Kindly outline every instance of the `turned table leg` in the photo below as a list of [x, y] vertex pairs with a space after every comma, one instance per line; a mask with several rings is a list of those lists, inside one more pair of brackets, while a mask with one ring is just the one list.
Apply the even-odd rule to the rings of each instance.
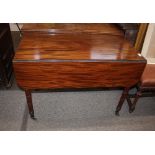
[[[119, 116], [119, 111], [120, 111], [125, 100], [128, 96], [129, 88], [128, 87], [124, 89], [121, 96], [120, 100], [116, 108], [115, 114], [118, 116]], [[130, 106], [129, 107], [130, 109]]]
[[35, 119], [34, 115], [34, 111], [32, 102], [32, 98], [31, 91], [29, 90], [25, 90], [25, 93], [28, 106], [30, 117], [33, 119]]

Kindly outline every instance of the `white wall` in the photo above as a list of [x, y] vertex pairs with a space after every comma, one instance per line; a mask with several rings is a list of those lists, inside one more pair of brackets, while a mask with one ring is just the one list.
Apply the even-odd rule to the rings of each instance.
[[[10, 27], [11, 31], [19, 31], [18, 27], [17, 27], [16, 23], [10, 23]], [[18, 24], [21, 29], [23, 25], [24, 24]]]
[[142, 50], [142, 54], [148, 61], [148, 63], [155, 63], [155, 23], [150, 23], [148, 27], [148, 28], [144, 42]]

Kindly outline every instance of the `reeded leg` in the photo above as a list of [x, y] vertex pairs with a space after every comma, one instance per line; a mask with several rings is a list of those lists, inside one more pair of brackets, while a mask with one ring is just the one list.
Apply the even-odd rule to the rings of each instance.
[[141, 90], [139, 90], [136, 94], [136, 96], [134, 100], [131, 108], [131, 111], [132, 113], [135, 109], [136, 104], [138, 100], [141, 95]]
[[119, 116], [119, 112], [121, 109], [124, 102], [128, 95], [129, 89], [130, 88], [125, 88], [123, 92], [122, 93], [120, 100], [116, 108], [115, 114], [118, 116]]
[[27, 101], [29, 112], [31, 118], [34, 119], [35, 119], [34, 115], [34, 111], [32, 102], [32, 98], [31, 91], [29, 90], [25, 90], [25, 93]]

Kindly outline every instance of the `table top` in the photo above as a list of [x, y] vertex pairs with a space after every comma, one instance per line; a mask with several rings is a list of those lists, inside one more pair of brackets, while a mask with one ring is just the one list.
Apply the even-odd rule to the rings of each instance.
[[115, 24], [101, 23], [45, 23], [47, 24], [39, 23], [32, 23], [30, 24], [26, 23], [28, 24], [23, 24], [22, 31], [22, 32], [33, 31], [40, 31], [50, 33], [73, 33], [77, 32], [81, 33], [85, 32], [90, 33], [111, 34], [124, 36], [124, 35], [123, 31], [118, 28]]
[[48, 34], [40, 32], [34, 32], [30, 32], [24, 33], [23, 37], [17, 50], [15, 56], [14, 61], [49, 61], [53, 62], [62, 61], [97, 61], [144, 61], [145, 59], [139, 54], [135, 50], [130, 44], [127, 40], [124, 39], [124, 37], [116, 35], [104, 34], [92, 34], [94, 35], [83, 33], [79, 34], [75, 33], [59, 34]]

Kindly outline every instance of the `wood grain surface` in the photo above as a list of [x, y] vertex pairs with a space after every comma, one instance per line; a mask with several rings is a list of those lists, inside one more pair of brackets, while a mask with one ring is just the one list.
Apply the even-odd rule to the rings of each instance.
[[35, 89], [58, 88], [82, 88], [105, 87], [130, 87], [137, 83], [140, 78], [142, 73], [145, 66], [145, 63], [141, 63], [119, 62], [56, 62], [50, 63], [52, 62], [15, 62], [14, 65], [15, 73], [17, 82], [19, 86], [25, 89]]
[[101, 23], [45, 23], [47, 24], [39, 23], [25, 23], [27, 24], [23, 24], [22, 31], [23, 32], [32, 31], [36, 31], [40, 32], [41, 31], [45, 33], [45, 32], [50, 33], [88, 33], [95, 34], [93, 33], [102, 34], [108, 34], [119, 35], [124, 36], [123, 30], [122, 32], [115, 24]]
[[111, 35], [103, 34], [105, 35], [95, 34], [94, 35], [88, 34], [82, 34], [78, 35], [73, 33], [74, 34], [56, 34], [52, 35], [35, 32], [25, 33], [16, 52], [15, 56], [14, 61], [26, 61], [31, 60], [35, 61], [46, 60], [44, 61], [50, 60], [52, 61], [57, 60], [55, 61], [62, 60], [71, 60], [71, 61], [75, 60], [98, 61], [112, 60], [115, 61], [132, 61], [136, 60], [140, 61], [140, 60], [144, 61], [143, 57], [138, 55], [138, 54], [133, 48], [127, 40], [120, 36]]
[[[17, 81], [19, 86], [26, 90], [31, 89], [65, 88], [83, 88], [106, 87], [130, 87], [138, 82], [144, 69], [146, 62], [146, 60], [140, 55], [134, 49], [128, 41], [124, 39], [124, 37], [115, 33], [99, 33], [102, 32], [108, 32], [106, 28], [104, 30], [103, 26], [108, 27], [108, 25], [104, 24], [103, 25], [99, 24], [85, 24], [81, 25], [77, 24], [61, 24], [55, 24], [51, 25], [47, 24], [42, 25], [38, 24], [30, 25], [29, 24], [24, 26], [23, 30], [27, 32], [24, 34], [16, 53], [14, 60], [14, 68]], [[51, 33], [47, 30], [55, 28], [64, 30], [69, 30], [73, 33]], [[98, 32], [96, 33], [85, 33], [83, 32], [93, 32]], [[47, 33], [41, 30], [39, 29], [44, 29]], [[77, 33], [77, 31], [81, 32], [83, 33]]]

